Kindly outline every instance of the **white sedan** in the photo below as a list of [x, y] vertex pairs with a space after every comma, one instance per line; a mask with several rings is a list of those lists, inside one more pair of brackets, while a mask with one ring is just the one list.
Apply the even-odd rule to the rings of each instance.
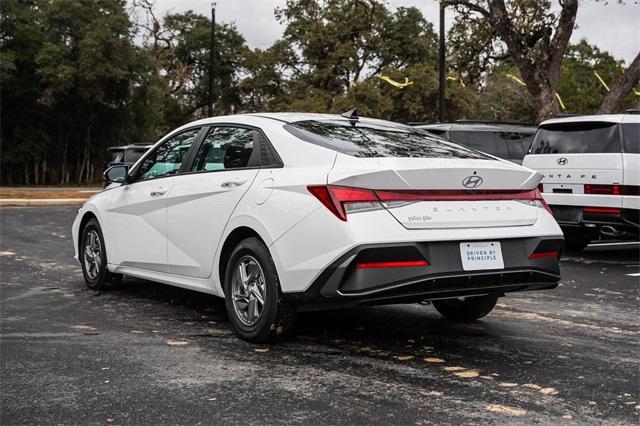
[[74, 249], [88, 287], [95, 289], [128, 275], [224, 297], [232, 326], [239, 336], [254, 343], [283, 338], [291, 329], [298, 311], [348, 308], [360, 305], [430, 301], [445, 318], [469, 322], [488, 314], [506, 292], [556, 288], [559, 277], [559, 257], [564, 237], [537, 188], [542, 176], [529, 169], [440, 139], [417, 129], [392, 122], [359, 117], [355, 111], [339, 115], [289, 113], [251, 114], [209, 118], [184, 125], [157, 142], [133, 167], [114, 166], [104, 173], [111, 185], [88, 200], [79, 211], [73, 226]]

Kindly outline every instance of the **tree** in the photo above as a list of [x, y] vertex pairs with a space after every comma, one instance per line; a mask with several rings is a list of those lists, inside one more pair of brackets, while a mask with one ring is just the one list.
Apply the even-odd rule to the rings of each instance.
[[[558, 105], [555, 96], [558, 87], [561, 65], [565, 50], [572, 33], [578, 8], [578, 0], [559, 0], [560, 8], [559, 15], [552, 12], [550, 0], [535, 1], [531, 0], [484, 0], [480, 1], [448, 0], [445, 4], [454, 6], [457, 12], [454, 37], [460, 38], [463, 28], [468, 28], [470, 32], [462, 34], [478, 47], [474, 52], [490, 59], [508, 55], [516, 66], [536, 104], [538, 120], [549, 118], [558, 112]], [[480, 65], [486, 62], [471, 62], [476, 68], [470, 72], [476, 76]]]
[[131, 106], [150, 90], [147, 63], [133, 42], [132, 25], [125, 8], [125, 0], [71, 0], [62, 2], [47, 0], [1, 1], [3, 26], [0, 50], [3, 54], [2, 96], [2, 181], [30, 184], [93, 182], [103, 169], [107, 145], [133, 141], [127, 129], [138, 129], [135, 134], [143, 136], [152, 125], [153, 115], [136, 112]]
[[640, 78], [640, 53], [638, 53], [628, 68], [619, 78], [605, 97], [600, 108], [601, 113], [612, 113], [617, 112], [624, 101], [625, 96], [627, 96], [638, 82]]
[[[179, 14], [170, 14], [160, 18], [155, 13], [153, 0], [138, 0], [134, 4], [144, 12], [144, 17], [139, 24], [142, 30], [143, 45], [155, 59], [156, 74], [164, 80], [166, 93], [161, 107], [166, 130], [194, 119], [206, 116], [206, 108], [208, 100], [208, 85], [210, 34], [211, 21], [208, 17], [189, 11]], [[245, 62], [249, 52], [244, 39], [233, 25], [216, 23], [216, 36], [214, 78], [215, 98], [214, 113], [219, 115], [236, 112], [241, 109], [242, 102], [239, 84], [245, 72]]]

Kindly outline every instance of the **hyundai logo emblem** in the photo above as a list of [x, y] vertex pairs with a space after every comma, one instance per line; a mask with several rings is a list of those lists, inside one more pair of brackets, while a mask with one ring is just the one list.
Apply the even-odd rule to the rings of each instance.
[[568, 163], [568, 159], [564, 157], [562, 157], [557, 159], [557, 164], [560, 165], [566, 165]]
[[468, 176], [462, 180], [462, 185], [467, 188], [476, 188], [480, 186], [483, 182], [483, 178], [479, 176]]

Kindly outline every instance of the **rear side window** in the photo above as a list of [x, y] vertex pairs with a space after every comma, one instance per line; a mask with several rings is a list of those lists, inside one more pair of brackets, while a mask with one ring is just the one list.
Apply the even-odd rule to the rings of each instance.
[[110, 156], [110, 162], [115, 163], [123, 162], [124, 160], [124, 150], [110, 150], [109, 154]]
[[142, 157], [147, 150], [145, 147], [145, 149], [137, 148], [132, 148], [125, 151], [125, 161], [129, 163], [135, 163], [138, 159]]
[[240, 127], [225, 126], [223, 127], [212, 127], [203, 141], [192, 166], [192, 171], [203, 171], [226, 170], [250, 167], [253, 163], [251, 161], [254, 145], [254, 130]]
[[624, 142], [624, 152], [629, 153], [640, 153], [640, 123], [622, 123]]
[[535, 136], [531, 149], [531, 154], [552, 154], [559, 153], [563, 154], [580, 153], [616, 153], [621, 151], [621, 147], [619, 127], [616, 123], [600, 122], [581, 122], [577, 123], [560, 123], [541, 126]]
[[284, 128], [299, 139], [349, 155], [357, 157], [407, 157], [430, 158], [458, 158], [491, 159], [490, 157], [431, 135], [426, 132], [402, 126], [394, 126], [345, 120], [329, 120], [325, 121], [307, 120], [284, 125]]

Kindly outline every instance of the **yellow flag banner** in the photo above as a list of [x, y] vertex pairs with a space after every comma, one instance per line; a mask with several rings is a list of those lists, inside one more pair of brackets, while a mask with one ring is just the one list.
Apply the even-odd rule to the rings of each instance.
[[595, 76], [600, 82], [606, 90], [607, 92], [611, 90], [609, 88], [608, 86], [602, 78], [597, 72], [598, 71], [593, 71], [593, 73]]
[[399, 89], [403, 89], [405, 87], [413, 84], [413, 81], [411, 81], [407, 78], [405, 76], [404, 83], [399, 82], [392, 79], [388, 76], [383, 75], [377, 76], [382, 80]]
[[515, 81], [519, 84], [523, 86], [526, 86], [526, 84], [519, 78], [511, 74], [506, 74], [507, 77]]
[[457, 77], [453, 76], [447, 76], [446, 79], [451, 81], [455, 81], [459, 82], [459, 83], [462, 87], [466, 87], [466, 86], [463, 80]]

